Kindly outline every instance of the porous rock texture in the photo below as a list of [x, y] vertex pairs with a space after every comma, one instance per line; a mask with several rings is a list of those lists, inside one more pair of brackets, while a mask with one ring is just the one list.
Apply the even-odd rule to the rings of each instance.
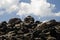
[[43, 22], [45, 23], [39, 21], [35, 21], [35, 19], [33, 17], [29, 16], [28, 16], [24, 18], [24, 21], [23, 21], [19, 18], [11, 18], [7, 23], [6, 21], [0, 22], [0, 40], [60, 40], [60, 22], [58, 22], [55, 20], [54, 19], [47, 22]]

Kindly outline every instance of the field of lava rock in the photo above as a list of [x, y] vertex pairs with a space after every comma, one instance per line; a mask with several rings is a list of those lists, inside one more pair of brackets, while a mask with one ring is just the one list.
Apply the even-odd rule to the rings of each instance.
[[35, 21], [35, 20], [32, 16], [28, 16], [24, 18], [24, 21], [23, 21], [19, 18], [12, 18], [8, 20], [10, 21], [6, 22], [7, 21], [0, 22], [0, 40], [60, 40], [60, 22], [57, 22], [57, 21], [53, 19], [54, 20], [50, 20], [46, 22], [44, 22], [44, 23], [39, 21]]

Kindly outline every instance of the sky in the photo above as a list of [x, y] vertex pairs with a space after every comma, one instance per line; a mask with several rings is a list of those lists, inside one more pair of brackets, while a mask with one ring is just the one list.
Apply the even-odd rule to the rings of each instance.
[[35, 20], [43, 21], [48, 20], [54, 19], [58, 21], [60, 21], [59, 17], [60, 19], [60, 0], [0, 0], [0, 22], [3, 21], [7, 21], [12, 18], [16, 18], [14, 17], [19, 18], [21, 18], [23, 20], [26, 16], [30, 15], [35, 18]]

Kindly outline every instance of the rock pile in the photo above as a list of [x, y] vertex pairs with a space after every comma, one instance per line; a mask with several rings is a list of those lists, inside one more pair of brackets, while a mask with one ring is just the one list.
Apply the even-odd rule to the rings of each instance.
[[9, 22], [4, 21], [0, 23], [0, 40], [60, 40], [60, 22], [58, 22], [55, 20], [54, 19], [47, 22], [43, 22], [45, 23], [39, 21], [35, 21], [35, 19], [33, 17], [29, 16], [27, 16], [24, 20], [23, 22], [20, 18], [13, 18], [8, 21]]

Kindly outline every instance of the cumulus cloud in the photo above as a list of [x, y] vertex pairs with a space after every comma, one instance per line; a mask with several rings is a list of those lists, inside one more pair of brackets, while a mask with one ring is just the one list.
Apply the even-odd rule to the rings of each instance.
[[15, 6], [18, 2], [18, 0], [0, 0], [0, 7], [5, 8], [10, 6], [10, 7], [15, 4]]
[[55, 16], [60, 16], [60, 12], [56, 13], [55, 12]]
[[53, 15], [52, 9], [53, 10], [55, 6], [56, 5], [48, 3], [47, 0], [31, 0], [31, 4], [22, 2], [20, 4], [20, 9], [18, 13], [17, 14], [17, 15], [21, 15], [26, 14], [27, 15], [32, 14], [42, 16], [48, 16]]
[[0, 0], [0, 15], [4, 14], [5, 13], [10, 13], [18, 9], [18, 6], [17, 8], [19, 1], [20, 0]]
[[[27, 15], [26, 16], [31, 14], [32, 16], [32, 14], [38, 16], [44, 17], [45, 16], [60, 16], [60, 13], [56, 13], [54, 14], [53, 10], [55, 7], [55, 5], [47, 2], [47, 0], [31, 0], [31, 3], [21, 2], [19, 3], [20, 0], [0, 0], [0, 10], [1, 10], [3, 11], [0, 11], [0, 15], [4, 14], [5, 12], [8, 13], [17, 12], [16, 15], [21, 15], [19, 16], [23, 15]], [[3, 10], [1, 9], [5, 9]]]

